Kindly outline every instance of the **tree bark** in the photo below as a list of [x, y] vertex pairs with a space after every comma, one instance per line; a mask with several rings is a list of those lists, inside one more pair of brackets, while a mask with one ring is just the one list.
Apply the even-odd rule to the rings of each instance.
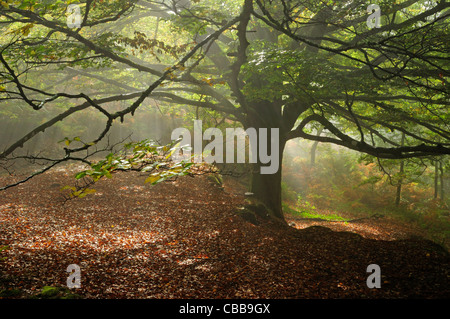
[[269, 216], [285, 223], [284, 215], [282, 209], [281, 185], [282, 177], [282, 161], [285, 142], [280, 142], [279, 149], [279, 168], [275, 174], [261, 174], [260, 169], [260, 164], [255, 165], [256, 169], [252, 171], [251, 186], [251, 191], [257, 202], [264, 204], [265, 207]]
[[443, 161], [442, 159], [439, 163], [440, 179], [440, 198], [443, 203], [444, 201], [444, 174]]
[[437, 199], [438, 197], [438, 190], [439, 172], [439, 164], [438, 160], [435, 160], [434, 163], [435, 167], [434, 178], [434, 199]]
[[[398, 206], [399, 206], [401, 198], [402, 184], [402, 180], [400, 177], [400, 179], [397, 186], [396, 196], [395, 205]], [[400, 174], [404, 174], [403, 173], [404, 164], [403, 161], [401, 161], [400, 166]]]
[[[250, 106], [255, 112], [249, 112], [247, 119], [246, 128], [252, 127], [256, 129], [258, 133], [258, 158], [252, 169], [251, 176], [251, 182], [250, 189], [253, 194], [253, 198], [256, 204], [263, 204], [268, 215], [276, 220], [285, 223], [282, 207], [281, 193], [282, 167], [283, 154], [286, 143], [285, 132], [282, 125], [281, 108], [276, 102], [260, 101], [258, 103]], [[273, 155], [276, 150], [278, 153], [278, 168], [276, 172], [272, 174], [261, 174], [261, 168], [270, 164], [265, 164], [260, 161], [261, 151], [260, 147], [261, 139], [260, 129], [267, 129], [267, 155], [271, 155], [271, 161], [275, 160]], [[272, 149], [272, 140], [271, 129], [273, 128], [278, 129], [278, 139], [273, 145], [277, 150]]]
[[[310, 152], [310, 164], [312, 167], [315, 166], [316, 154], [317, 147], [319, 142], [317, 141], [315, 141], [312, 146]], [[320, 127], [317, 132], [317, 136], [320, 136], [323, 130], [323, 127]]]
[[[401, 195], [403, 178], [402, 176], [404, 172], [404, 160], [401, 160], [400, 164], [400, 168], [399, 172], [400, 176], [397, 187], [396, 197], [395, 204], [397, 206], [399, 206], [401, 198]], [[405, 134], [403, 131], [401, 141], [401, 145], [403, 148], [405, 139]]]

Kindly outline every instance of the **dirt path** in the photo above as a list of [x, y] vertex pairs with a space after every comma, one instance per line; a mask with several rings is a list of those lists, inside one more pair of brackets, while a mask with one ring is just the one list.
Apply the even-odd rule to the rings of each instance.
[[291, 226], [301, 230], [312, 226], [323, 226], [331, 229], [335, 231], [344, 231], [357, 233], [365, 238], [390, 241], [395, 240], [407, 239], [413, 237], [425, 237], [425, 234], [423, 230], [406, 225], [394, 219], [385, 216], [378, 218], [367, 218], [355, 222], [333, 221], [321, 221], [302, 219], [287, 216], [287, 219]]

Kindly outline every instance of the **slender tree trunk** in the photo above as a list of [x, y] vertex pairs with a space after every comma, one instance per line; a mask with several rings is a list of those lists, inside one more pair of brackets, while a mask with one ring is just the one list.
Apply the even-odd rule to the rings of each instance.
[[[397, 206], [399, 206], [401, 198], [402, 184], [403, 180], [404, 166], [404, 160], [401, 160], [400, 164], [400, 168], [399, 172], [400, 176], [397, 187], [396, 197], [395, 204]], [[402, 133], [401, 144], [401, 146], [404, 146], [405, 137], [405, 133]]]
[[160, 19], [162, 18], [158, 17], [157, 16], [156, 26], [155, 28], [154, 39], [157, 39], [158, 35], [159, 27]]
[[[400, 178], [398, 183], [397, 188], [395, 204], [397, 206], [399, 206], [401, 198], [402, 184], [402, 178]], [[404, 163], [405, 162], [401, 161], [400, 166], [400, 174], [403, 174], [404, 170]]]
[[[316, 154], [317, 147], [319, 143], [318, 141], [315, 141], [312, 146], [310, 152], [310, 164], [311, 166], [315, 166]], [[323, 130], [323, 127], [320, 127], [317, 132], [317, 136], [320, 136]]]
[[440, 179], [440, 198], [443, 203], [444, 201], [444, 182], [444, 173], [443, 162], [442, 159], [439, 163]]
[[438, 197], [438, 190], [439, 172], [439, 163], [437, 159], [436, 161], [434, 161], [435, 170], [434, 179], [434, 199], [437, 199]]

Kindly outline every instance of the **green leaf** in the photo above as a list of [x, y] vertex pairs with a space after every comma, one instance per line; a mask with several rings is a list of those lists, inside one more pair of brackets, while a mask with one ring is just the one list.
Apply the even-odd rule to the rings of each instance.
[[61, 190], [69, 190], [67, 189], [74, 191], [76, 190], [76, 188], [72, 186], [67, 185], [63, 187], [62, 186]]
[[88, 188], [84, 190], [84, 193], [88, 194], [92, 194], [97, 192], [96, 191], [95, 189], [90, 189]]
[[178, 142], [175, 146], [171, 148], [169, 153], [166, 157], [166, 159], [170, 158], [172, 155], [178, 148], [180, 144], [180, 142]]
[[75, 179], [80, 179], [86, 176], [87, 175], [87, 171], [82, 171], [84, 172], [81, 172], [77, 174], [76, 173]]
[[81, 193], [76, 197], [81, 198], [83, 198], [87, 196], [89, 194], [87, 194], [83, 192]]
[[153, 174], [151, 175], [146, 179], [144, 183], [149, 183], [154, 184], [161, 179], [161, 177], [158, 173], [158, 175], [153, 175]]

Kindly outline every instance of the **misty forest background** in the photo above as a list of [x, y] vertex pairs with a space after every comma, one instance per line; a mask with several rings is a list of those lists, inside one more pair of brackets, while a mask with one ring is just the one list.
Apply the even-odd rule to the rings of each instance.
[[[450, 127], [448, 85], [449, 24], [450, 6], [447, 1], [371, 1], [381, 6], [381, 28], [367, 28], [367, 2], [361, 1], [142, 0], [26, 1], [0, 0], [0, 200], [1, 294], [5, 298], [54, 297], [147, 297], [166, 298], [189, 297], [225, 298], [410, 297], [448, 297], [448, 250], [450, 243]], [[273, 176], [258, 175], [260, 164], [173, 164], [168, 156], [173, 150], [172, 130], [183, 126], [192, 132], [194, 120], [203, 120], [203, 128], [275, 127], [281, 130], [280, 146], [282, 169]], [[65, 266], [79, 262], [92, 281], [75, 293], [65, 290]], [[375, 261], [389, 264], [383, 278], [384, 291], [367, 290], [365, 266]], [[81, 28], [68, 28], [67, 5], [79, 4]], [[378, 241], [345, 241], [339, 231], [354, 232]], [[53, 270], [49, 274], [35, 267], [43, 263]], [[396, 246], [376, 246], [407, 239]], [[79, 253], [65, 256], [70, 247]], [[411, 283], [413, 273], [421, 284]], [[140, 275], [138, 268], [153, 272]], [[83, 237], [84, 244], [71, 246]], [[147, 274], [153, 283], [141, 279]]]

